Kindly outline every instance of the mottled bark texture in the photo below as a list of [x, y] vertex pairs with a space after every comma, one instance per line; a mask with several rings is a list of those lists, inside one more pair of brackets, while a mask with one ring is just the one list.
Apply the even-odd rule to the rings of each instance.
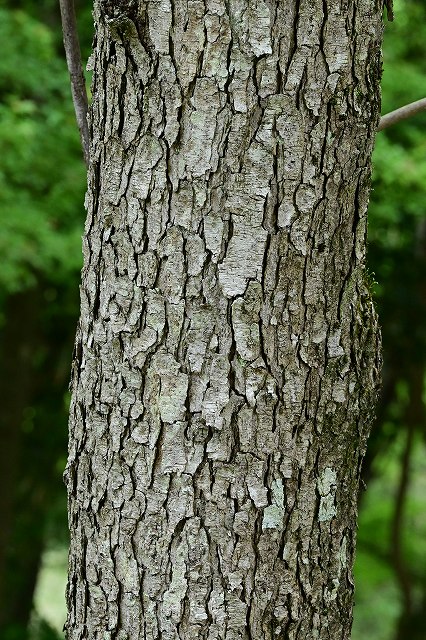
[[364, 269], [371, 150], [379, 115], [380, 48], [382, 32], [381, 3], [374, 0], [168, 0], [106, 2], [95, 1], [96, 26], [89, 180], [80, 322], [76, 344], [67, 474], [71, 541], [67, 631], [69, 639], [170, 640], [347, 639], [350, 635], [353, 588], [352, 577], [359, 473], [375, 401], [380, 357], [377, 324]]

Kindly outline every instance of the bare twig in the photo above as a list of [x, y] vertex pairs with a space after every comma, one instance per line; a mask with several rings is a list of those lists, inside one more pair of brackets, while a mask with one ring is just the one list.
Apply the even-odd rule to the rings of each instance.
[[385, 115], [381, 117], [377, 131], [380, 131], [393, 125], [418, 113], [422, 111], [426, 110], [426, 98], [424, 98], [406, 105]]
[[73, 102], [82, 145], [84, 158], [87, 166], [89, 158], [89, 132], [87, 120], [88, 104], [88, 100], [82, 66], [80, 46], [79, 42], [74, 4], [74, 0], [59, 0], [61, 14], [64, 46], [65, 50], [67, 63], [71, 81], [71, 86]]

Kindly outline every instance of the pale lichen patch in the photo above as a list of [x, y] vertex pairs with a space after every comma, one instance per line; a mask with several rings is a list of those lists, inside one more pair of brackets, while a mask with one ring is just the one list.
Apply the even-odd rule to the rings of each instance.
[[236, 297], [242, 295], [245, 291], [249, 280], [254, 279], [260, 279], [264, 254], [264, 249], [267, 233], [260, 225], [256, 226], [243, 219], [234, 218], [234, 234], [229, 243], [226, 256], [222, 263], [219, 264], [219, 281], [226, 296], [230, 298]]
[[166, 423], [172, 423], [183, 419], [185, 415], [185, 404], [188, 388], [188, 376], [180, 371], [180, 366], [170, 353], [158, 352], [152, 359], [150, 370], [148, 375], [153, 376], [158, 376], [160, 381], [158, 403], [159, 412], [162, 421]]
[[182, 601], [184, 600], [188, 586], [186, 575], [187, 566], [186, 565], [186, 560], [188, 553], [188, 543], [184, 536], [177, 545], [172, 550], [172, 578], [168, 588], [163, 595], [162, 612], [166, 618], [170, 618], [173, 623], [178, 623], [180, 619], [182, 611]]
[[321, 522], [329, 521], [336, 515], [337, 511], [335, 502], [335, 498], [337, 478], [336, 472], [332, 468], [327, 467], [323, 471], [317, 481], [317, 488], [320, 495], [320, 503], [318, 516], [318, 520]]
[[169, 0], [151, 0], [146, 3], [149, 19], [149, 32], [151, 40], [155, 46], [159, 53], [169, 53], [169, 33], [172, 22], [172, 6]]
[[185, 470], [186, 464], [186, 456], [184, 442], [184, 431], [186, 426], [186, 422], [177, 421], [172, 424], [165, 424], [163, 430], [163, 441], [161, 453], [162, 454], [161, 465], [161, 469], [163, 473], [182, 472]]
[[338, 357], [344, 355], [344, 350], [340, 344], [341, 334], [341, 329], [339, 328], [333, 333], [329, 335], [328, 342], [328, 352], [330, 357]]
[[250, 362], [256, 359], [260, 354], [260, 345], [259, 316], [261, 305], [261, 297], [262, 291], [260, 283], [254, 282], [250, 282], [243, 297], [236, 298], [232, 306], [232, 322], [237, 350], [243, 359]]
[[271, 14], [267, 3], [262, 0], [249, 0], [248, 15], [248, 28], [249, 36], [248, 40], [251, 46], [252, 51], [256, 57], [272, 53], [270, 28], [271, 22]]
[[221, 412], [225, 407], [229, 400], [229, 389], [225, 383], [228, 378], [230, 366], [228, 359], [223, 354], [215, 354], [212, 359], [210, 371], [210, 384], [205, 393], [202, 403], [202, 415], [208, 426], [212, 426], [218, 429], [222, 429], [224, 422]]
[[332, 394], [333, 399], [337, 402], [342, 404], [342, 403], [346, 402], [347, 398], [347, 382], [344, 380], [336, 380], [336, 381], [333, 387]]
[[281, 529], [283, 525], [283, 520], [285, 511], [284, 508], [284, 487], [281, 479], [277, 479], [272, 482], [271, 486], [272, 500], [272, 504], [268, 506], [264, 509], [262, 524], [262, 529]]

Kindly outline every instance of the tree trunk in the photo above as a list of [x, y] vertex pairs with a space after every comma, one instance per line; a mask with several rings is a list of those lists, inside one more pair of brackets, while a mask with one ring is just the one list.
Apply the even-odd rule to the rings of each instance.
[[119, 1], [95, 1], [96, 36], [93, 57], [92, 153], [89, 176], [80, 323], [76, 341], [67, 476], [71, 538], [67, 633], [69, 639], [198, 640], [344, 639], [350, 636], [353, 587], [352, 577], [359, 475], [376, 398], [380, 354], [377, 324], [364, 269], [370, 159], [380, 108], [381, 3], [371, 0], [266, 2], [262, 0]]

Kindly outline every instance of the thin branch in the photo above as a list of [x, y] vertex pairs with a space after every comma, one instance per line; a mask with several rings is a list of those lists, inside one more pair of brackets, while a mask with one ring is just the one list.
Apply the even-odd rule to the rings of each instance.
[[377, 131], [380, 131], [391, 126], [420, 112], [426, 110], [426, 98], [424, 98], [406, 105], [385, 115], [381, 117]]
[[77, 28], [74, 0], [59, 0], [61, 14], [64, 46], [68, 68], [70, 76], [72, 95], [76, 117], [80, 135], [84, 158], [87, 166], [89, 158], [89, 132], [87, 120], [88, 104], [88, 100], [82, 67], [81, 54]]

